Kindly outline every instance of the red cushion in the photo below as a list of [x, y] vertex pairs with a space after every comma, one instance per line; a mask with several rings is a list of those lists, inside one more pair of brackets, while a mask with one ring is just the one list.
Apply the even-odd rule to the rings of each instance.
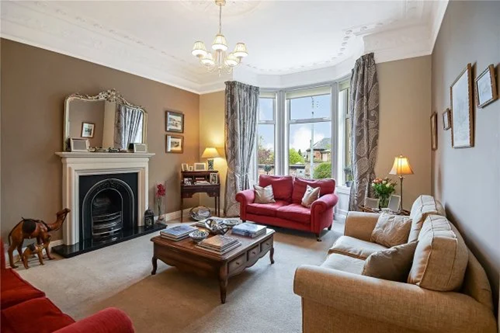
[[277, 213], [277, 217], [293, 221], [304, 223], [310, 223], [311, 217], [311, 213], [310, 209], [303, 206], [299, 204], [289, 204], [291, 205], [284, 206], [278, 209]]
[[29, 333], [37, 332], [38, 333], [47, 333], [52, 332], [69, 325], [75, 322], [72, 318], [62, 312], [48, 299], [44, 297], [30, 300], [13, 306], [3, 310], [1, 314], [2, 320], [2, 332]]
[[320, 187], [320, 196], [327, 194], [334, 193], [335, 189], [335, 179], [328, 179], [312, 180], [300, 178], [295, 178], [293, 186], [293, 191], [292, 202], [296, 204], [300, 204], [305, 192], [308, 185], [314, 188]]
[[35, 288], [26, 281], [21, 278], [14, 270], [10, 269], [1, 269], [1, 308], [2, 310], [9, 307], [31, 299], [45, 296], [45, 293]]
[[288, 202], [284, 201], [276, 201], [275, 203], [263, 204], [256, 203], [252, 203], [247, 205], [247, 212], [253, 214], [257, 215], [270, 216], [276, 216], [276, 211], [281, 207], [288, 204]]
[[264, 187], [269, 186], [267, 185], [272, 185], [274, 197], [277, 200], [283, 200], [291, 203], [292, 194], [293, 190], [293, 176], [280, 176], [260, 175], [259, 180], [259, 186]]

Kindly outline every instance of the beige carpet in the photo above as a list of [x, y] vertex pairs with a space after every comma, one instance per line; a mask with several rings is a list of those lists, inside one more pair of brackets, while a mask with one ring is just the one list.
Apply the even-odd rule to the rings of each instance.
[[148, 235], [69, 259], [46, 260], [46, 266], [40, 266], [35, 259], [30, 261], [30, 269], [19, 268], [18, 272], [35, 286], [46, 292], [47, 296], [63, 311], [78, 320], [110, 306], [122, 308], [131, 318], [138, 332], [301, 332], [301, 299], [293, 293], [293, 278], [295, 270], [301, 264], [320, 265], [326, 256], [327, 250], [343, 232], [343, 225], [335, 221], [333, 230], [324, 234], [322, 242], [317, 242], [312, 234], [276, 229], [275, 240], [275, 265], [270, 265], [268, 254], [240, 275], [229, 280], [227, 300], [225, 305], [220, 304], [218, 282], [182, 272], [159, 261], [157, 274], [151, 277], [152, 244], [149, 239], [156, 234]]

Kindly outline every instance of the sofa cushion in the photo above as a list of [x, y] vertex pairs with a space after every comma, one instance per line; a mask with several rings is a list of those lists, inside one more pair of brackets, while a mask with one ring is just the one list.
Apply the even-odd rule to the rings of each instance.
[[260, 175], [259, 180], [259, 186], [264, 187], [269, 186], [267, 185], [272, 185], [274, 197], [275, 200], [283, 200], [289, 202], [291, 202], [293, 187], [293, 176], [280, 176]]
[[37, 289], [30, 284], [26, 281], [21, 278], [18, 273], [11, 269], [1, 269], [1, 310], [23, 302], [31, 299], [45, 296], [45, 293]]
[[364, 260], [355, 258], [348, 256], [333, 253], [328, 256], [321, 266], [321, 267], [325, 268], [341, 270], [342, 271], [351, 273], [361, 275], [364, 265]]
[[251, 214], [267, 216], [271, 216], [275, 217], [278, 209], [279, 208], [288, 204], [288, 202], [284, 201], [280, 200], [282, 201], [277, 201], [273, 203], [266, 204], [252, 203], [247, 205], [247, 212]]
[[277, 201], [275, 201], [273, 192], [272, 185], [269, 185], [265, 187], [257, 186], [259, 185], [254, 185], [255, 196], [254, 203], [265, 204], [271, 203], [275, 203]]
[[360, 259], [365, 259], [373, 253], [380, 251], [386, 250], [387, 248], [381, 245], [374, 243], [365, 241], [355, 238], [347, 236], [341, 236], [333, 245], [329, 250], [328, 253], [334, 253], [341, 254], [355, 258]]
[[388, 280], [402, 282], [406, 282], [412, 265], [414, 253], [417, 245], [417, 242], [411, 242], [373, 253], [366, 259], [363, 270], [362, 275]]
[[420, 195], [415, 201], [412, 206], [410, 213], [410, 217], [412, 220], [412, 225], [409, 236], [408, 242], [411, 242], [417, 240], [423, 223], [428, 215], [435, 214], [445, 216], [446, 214], [444, 209], [441, 203], [433, 197], [429, 195]]
[[335, 189], [335, 180], [331, 179], [312, 180], [299, 178], [295, 178], [293, 185], [293, 189], [292, 202], [296, 204], [300, 204], [304, 195], [306, 191], [307, 185], [309, 185], [314, 188], [319, 187], [320, 189], [320, 196], [327, 194], [334, 193]]
[[320, 190], [320, 188], [314, 188], [308, 185], [307, 184], [306, 191], [301, 201], [301, 205], [307, 208], [310, 208], [313, 202], [319, 198]]
[[30, 300], [5, 309], [1, 311], [2, 323], [2, 332], [9, 333], [30, 333], [34, 332], [47, 333], [56, 331], [75, 322], [72, 318], [62, 312], [48, 299], [44, 297]]
[[428, 215], [420, 232], [412, 266], [408, 279], [408, 283], [416, 284], [423, 288], [439, 291], [454, 291], [459, 289], [462, 285], [468, 262], [468, 250], [463, 239], [456, 229], [445, 217], [437, 215]]
[[386, 213], [382, 213], [379, 217], [374, 229], [372, 232], [370, 241], [387, 247], [391, 247], [407, 243], [412, 222], [410, 218], [405, 216], [394, 215]]
[[306, 223], [310, 223], [311, 215], [311, 210], [299, 204], [291, 204], [279, 208], [276, 215], [277, 217], [297, 222]]

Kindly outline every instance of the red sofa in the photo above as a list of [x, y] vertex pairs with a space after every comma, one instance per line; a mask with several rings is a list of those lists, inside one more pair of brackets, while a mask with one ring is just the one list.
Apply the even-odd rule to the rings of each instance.
[[1, 295], [0, 299], [1, 305], [1, 333], [47, 333], [51, 332], [64, 333], [123, 333], [134, 332], [132, 322], [124, 312], [115, 308], [108, 308], [77, 322], [67, 315], [63, 313], [46, 297], [44, 292], [37, 289], [24, 280], [12, 269], [6, 268], [5, 259], [5, 249], [3, 243], [0, 239], [1, 251], [2, 249], [0, 273]]
[[[319, 241], [322, 231], [327, 227], [329, 231], [333, 223], [334, 214], [333, 210], [338, 201], [338, 197], [335, 193], [335, 180], [331, 179], [311, 180], [307, 179], [295, 178], [291, 176], [277, 176], [261, 175], [259, 178], [259, 186], [265, 187], [271, 184], [276, 202], [269, 204], [262, 204], [254, 203], [255, 194], [253, 189], [239, 192], [236, 196], [236, 200], [240, 203], [240, 218], [244, 221], [248, 220], [253, 222], [311, 232], [315, 233]], [[314, 187], [320, 187], [320, 198], [315, 201], [309, 209], [301, 205], [301, 201], [306, 189], [307, 185]]]

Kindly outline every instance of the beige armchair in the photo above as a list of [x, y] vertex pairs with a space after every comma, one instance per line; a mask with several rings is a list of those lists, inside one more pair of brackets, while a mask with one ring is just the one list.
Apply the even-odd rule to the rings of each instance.
[[[449, 333], [496, 332], [496, 324], [493, 311], [491, 290], [485, 272], [473, 255], [469, 251], [469, 259], [462, 292], [442, 292], [424, 289], [416, 285], [379, 279], [361, 275], [359, 269], [364, 261], [359, 258], [332, 252], [321, 267], [313, 266], [301, 266], [295, 271], [294, 292], [302, 298], [303, 332], [307, 333], [336, 332], [451, 332]], [[371, 233], [378, 219], [378, 214], [351, 212], [347, 217], [344, 237], [351, 237], [351, 244], [363, 244], [369, 242]]]

